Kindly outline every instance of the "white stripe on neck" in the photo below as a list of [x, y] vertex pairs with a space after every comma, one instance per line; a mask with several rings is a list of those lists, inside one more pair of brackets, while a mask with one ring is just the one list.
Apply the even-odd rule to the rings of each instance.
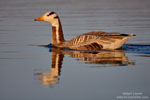
[[54, 19], [52, 23], [52, 26], [56, 27], [56, 39], [57, 43], [60, 43], [60, 37], [59, 34], [60, 36], [59, 31], [59, 27], [61, 27], [59, 24], [59, 20], [58, 19]]
[[60, 37], [59, 34], [60, 36], [59, 31], [59, 26], [60, 28], [59, 24], [56, 28], [56, 38], [58, 43], [60, 43]]

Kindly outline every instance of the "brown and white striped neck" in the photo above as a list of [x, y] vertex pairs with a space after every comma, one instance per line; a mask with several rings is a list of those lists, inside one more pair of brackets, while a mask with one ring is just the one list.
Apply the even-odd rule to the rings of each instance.
[[51, 42], [54, 46], [55, 45], [59, 44], [65, 41], [64, 39], [62, 27], [60, 20], [58, 16], [56, 16], [54, 23], [55, 24], [51, 23], [52, 25], [52, 38]]

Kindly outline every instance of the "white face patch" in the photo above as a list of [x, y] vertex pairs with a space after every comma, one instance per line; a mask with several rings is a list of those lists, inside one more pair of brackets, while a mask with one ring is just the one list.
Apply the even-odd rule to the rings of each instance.
[[48, 12], [43, 15], [44, 19], [44, 21], [52, 24], [52, 26], [56, 26], [57, 27], [59, 23], [58, 15], [54, 12]]

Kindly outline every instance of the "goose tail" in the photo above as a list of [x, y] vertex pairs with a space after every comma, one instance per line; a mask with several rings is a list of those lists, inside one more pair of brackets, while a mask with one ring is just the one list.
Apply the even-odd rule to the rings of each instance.
[[134, 33], [131, 33], [129, 36], [129, 37], [136, 36]]

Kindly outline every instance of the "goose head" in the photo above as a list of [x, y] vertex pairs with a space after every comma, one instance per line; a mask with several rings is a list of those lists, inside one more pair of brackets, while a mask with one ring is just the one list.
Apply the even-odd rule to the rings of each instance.
[[59, 21], [59, 17], [58, 17], [57, 13], [53, 12], [54, 11], [51, 11], [47, 12], [40, 17], [39, 17], [33, 20], [36, 21], [42, 21], [47, 22], [51, 24], [53, 25], [51, 26], [55, 26], [58, 25]]

